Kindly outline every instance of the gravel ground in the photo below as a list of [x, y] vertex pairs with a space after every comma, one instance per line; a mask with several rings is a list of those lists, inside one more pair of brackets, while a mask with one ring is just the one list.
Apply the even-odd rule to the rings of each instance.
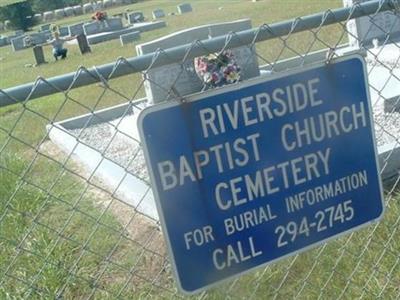
[[375, 130], [375, 135], [377, 143], [377, 146], [381, 146], [390, 143], [395, 142], [399, 143], [400, 133], [400, 113], [396, 112], [390, 113], [384, 113], [383, 103], [379, 103], [379, 105], [376, 105], [373, 109], [374, 124]]
[[150, 182], [145, 163], [143, 152], [140, 146], [139, 142], [122, 133], [117, 131], [108, 123], [102, 123], [83, 129], [85, 130], [78, 129], [69, 131], [74, 136], [79, 137], [79, 140], [103, 154], [105, 158], [109, 159], [123, 167], [129, 172], [147, 182]]

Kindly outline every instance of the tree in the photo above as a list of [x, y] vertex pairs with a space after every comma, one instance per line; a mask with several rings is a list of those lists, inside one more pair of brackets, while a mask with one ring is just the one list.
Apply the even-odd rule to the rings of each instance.
[[19, 2], [0, 7], [0, 19], [5, 20], [10, 20], [11, 26], [15, 29], [21, 29], [25, 31], [29, 29], [30, 27], [34, 25], [32, 16], [34, 15], [31, 5], [27, 1]]

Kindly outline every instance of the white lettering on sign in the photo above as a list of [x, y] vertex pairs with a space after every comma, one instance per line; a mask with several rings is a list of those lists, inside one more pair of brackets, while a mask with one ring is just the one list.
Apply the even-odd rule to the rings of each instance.
[[339, 112], [333, 111], [329, 111], [319, 115], [284, 125], [281, 130], [281, 137], [284, 148], [289, 151], [309, 145], [315, 142], [320, 142], [360, 128], [361, 127], [366, 127], [367, 125], [364, 103], [359, 103], [358, 105], [354, 104], [350, 106], [345, 106], [340, 109]]
[[243, 138], [238, 138], [231, 143], [227, 142], [222, 144], [218, 144], [207, 149], [194, 152], [192, 157], [180, 156], [178, 161], [166, 160], [157, 164], [163, 190], [169, 190], [183, 185], [189, 181], [194, 182], [203, 178], [203, 169], [207, 167], [216, 167], [219, 173], [222, 173], [226, 170], [232, 170], [238, 167], [242, 167], [250, 163], [256, 162], [260, 160], [260, 156], [257, 141], [261, 134], [257, 133]]
[[221, 210], [227, 210], [233, 207], [242, 205], [258, 198], [264, 197], [268, 195], [273, 194], [289, 187], [299, 185], [311, 180], [318, 178], [324, 175], [329, 175], [329, 160], [331, 149], [327, 148], [323, 151], [318, 151], [315, 153], [311, 153], [301, 157], [259, 170], [252, 174], [247, 174], [232, 179], [228, 181], [224, 181], [217, 184], [215, 188], [215, 199], [218, 206]]
[[221, 134], [233, 130], [249, 126], [291, 113], [302, 111], [309, 107], [314, 107], [322, 104], [322, 100], [315, 97], [318, 91], [317, 86], [319, 82], [319, 78], [314, 78], [304, 83], [295, 83], [284, 88], [277, 88], [269, 93], [265, 92], [235, 100], [235, 101], [218, 105], [214, 108], [209, 107], [200, 110], [199, 114], [204, 138]]
[[[239, 241], [234, 244], [230, 244], [225, 247], [227, 248], [218, 248], [214, 250], [212, 255], [213, 259], [214, 267], [218, 270], [222, 270], [244, 262], [260, 255], [262, 255], [262, 251], [256, 249], [254, 244], [253, 237], [249, 237], [247, 241]], [[246, 249], [248, 249], [246, 253]]]

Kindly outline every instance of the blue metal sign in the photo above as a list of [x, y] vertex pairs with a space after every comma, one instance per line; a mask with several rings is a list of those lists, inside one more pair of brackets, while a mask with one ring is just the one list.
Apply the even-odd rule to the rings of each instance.
[[141, 113], [138, 123], [160, 218], [179, 286], [184, 293], [194, 293], [220, 281], [294, 254], [365, 225], [380, 218], [384, 210], [381, 184], [378, 170], [365, 67], [362, 57], [352, 56], [334, 61], [328, 65], [320, 64], [289, 73], [272, 76], [199, 94], [182, 103], [167, 103], [147, 108]]

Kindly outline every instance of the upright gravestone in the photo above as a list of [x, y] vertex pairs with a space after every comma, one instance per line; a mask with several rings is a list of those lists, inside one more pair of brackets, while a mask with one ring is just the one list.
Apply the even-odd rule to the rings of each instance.
[[51, 21], [54, 19], [54, 15], [53, 11], [47, 11], [43, 13], [43, 20], [44, 22]]
[[77, 36], [77, 40], [78, 44], [81, 54], [90, 53], [91, 51], [91, 49], [89, 45], [85, 34], [81, 34]]
[[0, 22], [0, 31], [3, 31], [4, 29], [4, 23], [2, 22]]
[[112, 6], [113, 5], [112, 0], [104, 0], [103, 2], [103, 6], [104, 8], [108, 8]]
[[35, 13], [33, 18], [36, 23], [38, 23], [42, 21], [42, 14], [38, 13], [36, 15]]
[[63, 9], [56, 9], [54, 12], [55, 16], [57, 19], [61, 19], [65, 17], [65, 14]]
[[33, 51], [36, 63], [36, 65], [40, 65], [46, 63], [42, 46], [38, 45], [33, 47]]
[[157, 9], [152, 12], [153, 19], [156, 19], [165, 17], [165, 14], [163, 10], [161, 9]]
[[[201, 91], [203, 87], [203, 83], [194, 71], [194, 63], [192, 58], [183, 64], [179, 63], [174, 63], [151, 69], [144, 75], [145, 82], [144, 82], [146, 94], [149, 104], [162, 102], [175, 97], [174, 92], [181, 96], [186, 95]], [[156, 40], [143, 44], [137, 45], [136, 48], [138, 55], [142, 55], [155, 52], [158, 48], [165, 50], [177, 46], [191, 43], [196, 40], [204, 40], [208, 39], [210, 34], [214, 37], [224, 35], [230, 32], [236, 32], [251, 29], [251, 21], [247, 19], [230, 22], [213, 24], [190, 28], [179, 32], [174, 33]], [[254, 48], [246, 46], [243, 46], [232, 49], [232, 53], [241, 69], [241, 79], [247, 79], [260, 75], [257, 58]]]
[[112, 3], [113, 1], [113, 5], [120, 5], [124, 4], [123, 1], [124, 0], [113, 0]]
[[66, 17], [70, 17], [74, 16], [74, 9], [71, 7], [65, 7], [64, 9], [64, 13]]
[[77, 15], [81, 15], [83, 14], [83, 10], [81, 5], [75, 5], [77, 6], [73, 6], [74, 14]]
[[20, 36], [15, 36], [15, 37], [11, 39], [11, 45], [14, 52], [25, 49], [27, 46], [25, 40], [27, 36], [26, 35], [22, 35]]
[[93, 5], [90, 3], [85, 3], [83, 6], [83, 13], [85, 14], [92, 13], [94, 10]]
[[12, 29], [11, 21], [9, 20], [5, 20], [4, 23], [4, 27], [7, 31], [8, 30]]
[[[374, 39], [382, 41], [386, 39], [388, 34], [392, 40], [398, 40], [400, 37], [400, 18], [392, 11], [386, 11], [380, 13], [363, 17], [350, 20], [346, 24], [348, 33], [348, 37], [350, 46], [361, 47], [359, 46], [371, 47]], [[372, 0], [343, 0], [344, 7], [348, 7], [359, 3], [363, 3]]]
[[48, 34], [47, 36], [46, 32], [39, 32], [37, 33], [31, 33], [30, 36], [31, 41], [32, 45], [37, 45], [45, 43], [48, 39]]
[[143, 22], [145, 20], [144, 16], [142, 12], [131, 12], [133, 13], [129, 13], [127, 16], [129, 24], [135, 24], [133, 23]]
[[191, 4], [187, 3], [183, 3], [185, 4], [181, 4], [177, 6], [178, 13], [180, 14], [189, 13], [187, 12], [192, 12], [192, 9]]

